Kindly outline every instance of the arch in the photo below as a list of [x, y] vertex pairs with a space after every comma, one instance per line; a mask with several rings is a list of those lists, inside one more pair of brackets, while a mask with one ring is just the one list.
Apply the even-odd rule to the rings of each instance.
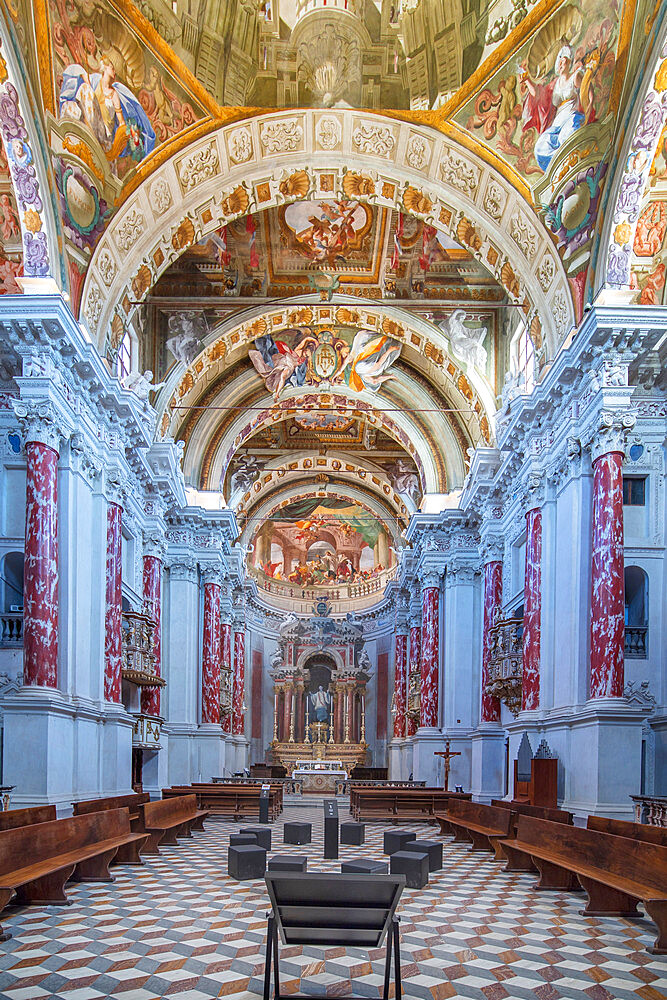
[[301, 651], [297, 660], [296, 667], [297, 671], [308, 669], [308, 662], [315, 657], [322, 656], [330, 657], [334, 665], [334, 669], [343, 670], [345, 665], [344, 659], [339, 651], [332, 647], [324, 653], [317, 652], [307, 648]]
[[27, 91], [29, 76], [14, 40], [12, 28], [3, 9], [0, 24], [0, 129], [7, 154], [9, 168], [18, 206], [23, 246], [24, 279], [52, 277], [62, 289], [66, 289], [68, 282], [65, 267], [65, 259], [59, 250], [63, 242], [59, 217], [54, 201], [55, 184], [45, 151], [47, 147], [32, 110], [36, 106]]
[[642, 200], [660, 137], [667, 121], [667, 8], [663, 5], [653, 27], [655, 41], [650, 51], [654, 55], [648, 72], [638, 74], [638, 81], [646, 81], [643, 93], [627, 103], [631, 109], [622, 150], [618, 158], [619, 166], [615, 176], [614, 193], [605, 213], [601, 242], [603, 264], [598, 270], [597, 289], [605, 285], [611, 288], [626, 289], [630, 287], [631, 257]]
[[2, 561], [3, 601], [3, 612], [12, 613], [12, 608], [23, 606], [24, 556], [24, 551], [10, 551], [5, 554]]
[[[429, 128], [370, 113], [328, 109], [326, 134], [340, 137], [333, 148], [320, 127], [322, 111], [300, 110], [264, 114], [242, 124], [225, 125], [171, 157], [137, 188], [114, 219], [96, 249], [87, 274], [82, 303], [82, 316], [102, 351], [115, 314], [126, 323], [153, 284], [183, 249], [234, 218], [300, 199], [324, 197], [349, 198], [410, 213], [465, 245], [501, 283], [511, 300], [521, 306], [529, 322], [536, 321], [543, 333], [545, 358], [552, 357], [574, 323], [574, 309], [563, 265], [540, 221], [535, 217], [536, 243], [529, 260], [508, 235], [502, 221], [506, 214], [517, 209], [532, 216], [534, 211], [511, 185], [493, 173], [488, 163], [444, 135]], [[262, 140], [262, 129], [269, 121], [286, 139], [268, 150]], [[439, 165], [452, 154], [460, 161], [463, 180], [449, 178]], [[237, 147], [230, 143], [235, 132], [241, 128], [250, 135], [240, 161]], [[413, 135], [421, 140], [419, 156], [407, 149]], [[357, 124], [362, 122], [377, 139], [364, 140]], [[492, 176], [494, 198], [488, 193]]]
[[648, 654], [649, 596], [649, 577], [644, 569], [635, 565], [625, 566], [624, 573], [625, 633], [625, 657], [630, 658], [646, 658]]

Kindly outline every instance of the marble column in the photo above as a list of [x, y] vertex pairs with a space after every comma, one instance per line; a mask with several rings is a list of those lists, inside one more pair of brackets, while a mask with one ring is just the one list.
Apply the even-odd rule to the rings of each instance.
[[343, 685], [338, 683], [336, 687], [335, 726], [335, 731], [334, 738], [337, 743], [342, 743], [344, 738], [344, 706], [345, 690]]
[[395, 637], [394, 707], [395, 711], [393, 727], [393, 737], [398, 738], [404, 738], [406, 734], [407, 670], [407, 634], [403, 626], [397, 625], [397, 633]]
[[489, 631], [493, 625], [495, 615], [502, 605], [502, 579], [503, 565], [501, 560], [495, 560], [486, 563], [484, 567], [483, 620], [481, 715], [481, 722], [500, 722], [500, 702], [498, 698], [486, 694], [485, 689], [489, 679], [490, 640]]
[[540, 508], [533, 508], [526, 513], [526, 536], [524, 590], [523, 660], [522, 710], [533, 710], [539, 708], [540, 698], [541, 609], [541, 566], [542, 544], [542, 514]]
[[[231, 679], [232, 685], [232, 697], [234, 684], [233, 669], [232, 642], [232, 627], [230, 622], [222, 621], [220, 628], [220, 632], [221, 638], [220, 642], [221, 654], [221, 671], [224, 670]], [[232, 724], [233, 704], [228, 712], [221, 714], [220, 721], [222, 728], [224, 734], [231, 734]]]
[[58, 687], [58, 466], [59, 454], [55, 448], [38, 441], [29, 441], [26, 445], [26, 470], [27, 474], [24, 570], [24, 684], [29, 686]]
[[593, 513], [592, 536], [590, 691], [590, 698], [622, 697], [624, 687], [624, 564], [622, 452], [613, 451], [600, 455], [593, 463]]
[[105, 645], [104, 699], [109, 702], [121, 703], [122, 621], [122, 507], [113, 501], [107, 504], [106, 569]]
[[292, 684], [286, 684], [284, 688], [283, 722], [283, 742], [288, 742], [290, 737], [290, 732], [293, 692]]
[[[409, 667], [407, 687], [408, 693], [410, 689], [410, 680], [413, 675], [419, 675], [421, 667], [421, 623], [412, 621], [410, 625], [409, 639], [410, 643], [409, 648]], [[416, 733], [418, 726], [417, 720], [412, 716], [408, 716], [406, 723], [406, 735], [411, 738]]]
[[[154, 644], [156, 674], [161, 677], [161, 601], [162, 561], [157, 555], [144, 555], [143, 562], [143, 594], [144, 606], [156, 624]], [[160, 716], [161, 699], [159, 687], [143, 687], [141, 693], [141, 713], [152, 716]]]
[[422, 640], [421, 663], [420, 714], [420, 727], [433, 728], [438, 726], [439, 674], [439, 656], [440, 646], [439, 623], [439, 586], [437, 574], [430, 574], [425, 578], [422, 594]]
[[236, 736], [244, 736], [245, 720], [243, 707], [245, 687], [245, 630], [239, 627], [234, 632], [234, 657], [232, 716], [232, 734]]
[[220, 724], [220, 673], [221, 651], [220, 602], [220, 584], [215, 582], [208, 573], [204, 585], [204, 616], [203, 639], [202, 674], [202, 724]]

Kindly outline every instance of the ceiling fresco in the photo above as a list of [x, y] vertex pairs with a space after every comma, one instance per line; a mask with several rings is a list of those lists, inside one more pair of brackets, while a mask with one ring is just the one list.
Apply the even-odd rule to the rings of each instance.
[[667, 270], [667, 127], [661, 135], [653, 162], [650, 169], [648, 186], [649, 196], [638, 216], [633, 245], [631, 268], [631, 286], [635, 291], [637, 301], [644, 305], [664, 305]]
[[21, 291], [16, 279], [23, 275], [23, 247], [21, 230], [14, 191], [10, 176], [8, 155], [18, 163], [24, 161], [29, 154], [20, 138], [16, 138], [8, 154], [0, 139], [0, 294], [17, 294]]

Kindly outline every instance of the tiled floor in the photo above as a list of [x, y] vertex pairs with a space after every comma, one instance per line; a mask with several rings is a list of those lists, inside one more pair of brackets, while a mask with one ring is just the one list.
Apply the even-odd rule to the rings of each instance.
[[[68, 890], [72, 906], [7, 909], [0, 919], [13, 938], [0, 946], [0, 997], [14, 1000], [119, 998], [145, 1000], [167, 996], [182, 1000], [202, 1000], [215, 996], [254, 998], [262, 989], [267, 896], [263, 880], [237, 883], [227, 877], [227, 841], [236, 824], [210, 820], [204, 832], [167, 849], [140, 868], [118, 867], [114, 884], [73, 884]], [[495, 1000], [518, 998], [597, 1000], [659, 1000], [667, 995], [667, 957], [650, 956], [645, 949], [655, 936], [649, 920], [597, 919], [580, 917], [582, 894], [534, 892], [532, 875], [506, 875], [499, 863], [446, 840], [443, 871], [433, 874], [425, 890], [406, 890], [400, 903], [404, 992], [407, 996], [434, 1000], [461, 997]], [[283, 992], [378, 997], [382, 986], [383, 952], [371, 953], [347, 949], [281, 949]], [[273, 853], [308, 853], [311, 871], [339, 871], [339, 862], [322, 861], [323, 829], [321, 809], [288, 809], [273, 827]], [[383, 824], [367, 824], [364, 847], [341, 847], [341, 857], [382, 856]], [[282, 823], [287, 819], [313, 822], [313, 843], [306, 848], [282, 844]], [[435, 827], [405, 824], [423, 838], [435, 838]]]

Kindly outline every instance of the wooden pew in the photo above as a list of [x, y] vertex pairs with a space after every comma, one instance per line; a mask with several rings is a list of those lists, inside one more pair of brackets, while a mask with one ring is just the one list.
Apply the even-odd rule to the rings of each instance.
[[0, 912], [14, 895], [19, 905], [43, 903], [47, 905], [66, 904], [65, 883], [71, 878], [80, 881], [114, 881], [109, 872], [109, 865], [121, 847], [132, 847], [134, 862], [140, 864], [139, 851], [147, 839], [145, 835], [130, 831], [127, 809], [118, 809], [24, 826], [0, 832]]
[[42, 805], [44, 806], [31, 807], [4, 811], [0, 811], [0, 831], [18, 828], [44, 822], [55, 821], [57, 817], [55, 805]]
[[586, 828], [614, 835], [634, 839], [667, 847], [667, 828], [629, 821], [589, 815]]
[[[491, 804], [500, 808], [508, 808], [512, 813], [510, 836], [516, 837], [517, 828], [519, 815], [527, 815], [555, 822], [565, 823], [569, 825], [573, 825], [573, 814], [567, 811], [543, 806], [533, 806], [528, 803], [523, 803], [513, 800], [509, 801], [503, 800], [492, 800]], [[496, 842], [496, 859], [509, 861], [505, 871], [519, 871], [534, 872], [538, 870], [527, 855], [518, 869], [510, 866], [510, 862], [500, 843]]]
[[497, 842], [510, 836], [512, 814], [510, 810], [471, 801], [452, 800], [448, 803], [446, 815], [436, 815], [443, 835], [447, 834], [447, 825], [453, 833], [455, 842], [472, 842], [472, 850], [493, 850], [497, 859], [504, 860], [503, 856], [498, 857]]
[[659, 932], [653, 947], [647, 950], [655, 954], [667, 954], [667, 847], [636, 839], [620, 837], [600, 831], [571, 826], [522, 815], [519, 820], [516, 840], [505, 840], [501, 844], [510, 857], [515, 850], [530, 855], [541, 874], [535, 888], [549, 890], [577, 889], [580, 884], [588, 895], [588, 903], [582, 915], [638, 917], [637, 903], [642, 900], [648, 914], [657, 924]]
[[356, 787], [352, 784], [350, 796], [350, 809], [354, 818], [360, 821], [375, 820], [398, 822], [409, 820], [436, 823], [436, 813], [444, 813], [448, 802], [456, 798], [470, 800], [472, 794], [448, 792], [438, 788], [380, 788]]
[[207, 811], [198, 809], [196, 795], [187, 794], [144, 803], [139, 806], [139, 823], [142, 831], [148, 835], [144, 851], [148, 854], [159, 854], [158, 844], [176, 845], [178, 837], [189, 837], [194, 823], [199, 824], [199, 829], [208, 815]]
[[139, 805], [150, 801], [150, 795], [146, 793], [127, 793], [129, 794], [72, 802], [73, 815], [82, 815], [111, 809], [128, 808], [132, 830], [136, 827], [139, 817]]
[[[163, 798], [176, 797], [195, 793], [198, 807], [214, 815], [226, 816], [235, 820], [250, 819], [258, 819], [261, 785], [245, 785], [239, 784], [225, 785], [218, 783], [193, 783], [192, 785], [174, 786], [162, 790]], [[282, 812], [282, 799], [283, 789], [282, 785], [271, 785], [269, 792], [269, 818], [272, 823]]]

